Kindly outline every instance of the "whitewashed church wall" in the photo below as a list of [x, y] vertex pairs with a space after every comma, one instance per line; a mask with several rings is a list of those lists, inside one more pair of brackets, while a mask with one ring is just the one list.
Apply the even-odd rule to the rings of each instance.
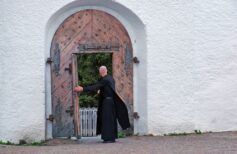
[[[161, 135], [166, 133], [181, 132], [193, 132], [195, 129], [203, 131], [220, 131], [237, 130], [237, 107], [236, 103], [237, 99], [237, 40], [237, 3], [233, 0], [221, 1], [223, 0], [203, 1], [198, 0], [188, 1], [182, 1], [152, 0], [154, 1], [141, 0], [137, 1], [117, 0], [116, 2], [120, 3], [134, 12], [143, 22], [146, 28], [146, 39], [147, 49], [139, 52], [147, 52], [146, 58], [138, 57], [147, 63], [147, 69], [144, 73], [147, 79], [147, 85], [144, 85], [144, 93], [147, 89], [147, 98], [144, 100], [147, 105], [147, 125], [148, 127], [147, 134]], [[28, 0], [21, 1], [7, 0], [1, 0], [0, 5], [0, 106], [0, 140], [6, 141], [17, 142], [21, 139], [29, 141], [37, 141], [44, 140], [46, 135], [45, 126], [45, 103], [46, 99], [45, 84], [45, 40], [46, 25], [51, 16], [58, 10], [72, 1], [56, 0], [36, 0], [32, 1]], [[139, 75], [144, 74], [139, 69]], [[143, 81], [135, 81], [138, 83]]]
[[192, 132], [195, 130], [199, 130], [203, 132], [210, 131], [224, 131], [237, 130], [237, 111], [237, 94], [237, 83], [236, 79], [237, 75], [237, 2], [232, 0], [222, 1], [220, 0], [206, 1], [195, 0], [191, 1], [165, 1], [160, 1], [155, 4], [147, 3], [149, 10], [145, 12], [149, 18], [144, 18], [147, 31], [148, 65], [147, 69], [148, 75], [148, 129], [150, 134], [160, 134], [188, 132]]
[[1, 22], [0, 27], [1, 39], [0, 43], [1, 53], [0, 59], [1, 63], [1, 83], [0, 87], [1, 91], [0, 98], [0, 140], [4, 141], [17, 142], [22, 139], [26, 140], [28, 142], [45, 140], [45, 78], [44, 74], [45, 70], [44, 43], [45, 28], [47, 21], [52, 13], [58, 8], [62, 6], [65, 2], [61, 1], [44, 1], [38, 0], [34, 1], [26, 0], [22, 1], [6, 0], [2, 0], [0, 4], [3, 14], [0, 15]]

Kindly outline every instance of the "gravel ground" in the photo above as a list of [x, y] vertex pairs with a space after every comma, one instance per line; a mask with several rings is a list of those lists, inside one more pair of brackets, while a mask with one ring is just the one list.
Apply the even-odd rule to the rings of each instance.
[[42, 146], [22, 146], [4, 145], [0, 145], [0, 153], [3, 154], [64, 154], [68, 153], [73, 154], [117, 154], [115, 153], [124, 154], [183, 154], [237, 154], [237, 132], [224, 132], [222, 133], [208, 133], [199, 135], [175, 136], [134, 136], [118, 139], [116, 143], [109, 143], [103, 144], [99, 137], [83, 138], [77, 141], [58, 139], [54, 139], [46, 142], [46, 145]]

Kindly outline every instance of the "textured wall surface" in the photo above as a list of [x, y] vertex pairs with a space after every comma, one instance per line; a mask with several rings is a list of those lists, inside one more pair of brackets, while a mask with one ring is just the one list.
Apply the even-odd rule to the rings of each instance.
[[0, 140], [6, 141], [17, 142], [21, 139], [25, 139], [27, 142], [45, 140], [45, 92], [44, 73], [45, 69], [44, 52], [44, 40], [45, 26], [49, 17], [52, 12], [51, 7], [57, 7], [57, 4], [51, 4], [47, 5], [47, 1], [43, 2], [38, 0], [36, 1], [23, 0], [25, 1], [4, 0], [0, 1], [1, 10], [0, 21], [1, 19], [0, 28], [0, 57], [1, 65], [0, 97]]
[[[148, 52], [148, 64], [147, 68], [148, 76], [148, 125], [149, 133], [156, 134], [162, 134], [176, 132], [193, 132], [195, 129], [203, 131], [220, 131], [237, 130], [237, 104], [236, 106], [237, 98], [237, 80], [236, 82], [237, 73], [237, 2], [233, 0], [221, 1], [222, 0], [204, 1], [195, 0], [189, 1], [163, 1], [159, 0], [154, 6], [154, 2], [144, 2], [146, 9], [142, 14], [147, 16], [141, 16], [142, 20], [146, 23]], [[144, 10], [143, 5], [138, 5], [135, 10]]]
[[[147, 88], [147, 96], [144, 101], [144, 110], [147, 104], [147, 124], [148, 128], [147, 133], [158, 134], [177, 132], [192, 132], [196, 129], [203, 131], [218, 131], [237, 130], [237, 79], [237, 2], [233, 0], [222, 1], [222, 0], [205, 1], [193, 0], [188, 1], [180, 0], [175, 1], [169, 0], [154, 0], [150, 1], [144, 0], [116, 0], [131, 10], [142, 20], [146, 28], [146, 38], [147, 50], [144, 49], [139, 52], [146, 52], [146, 58], [140, 57], [141, 62], [135, 71], [141, 76], [143, 75], [147, 77], [147, 84], [142, 85], [145, 94]], [[32, 1], [28, 0], [21, 1], [7, 0], [0, 0], [0, 7], [0, 118], [0, 140], [8, 140], [14, 142], [18, 142], [21, 138], [30, 141], [39, 141], [45, 139], [45, 94], [45, 58], [45, 35], [48, 19], [58, 10], [71, 1], [60, 0], [36, 0]], [[135, 107], [141, 113], [142, 106], [137, 97], [134, 103], [139, 102]], [[147, 73], [141, 73], [144, 60], [147, 65]], [[145, 123], [141, 123], [136, 129], [138, 133]], [[139, 77], [134, 81], [140, 83], [145, 78]], [[136, 93], [136, 86], [135, 88], [135, 95], [142, 95], [142, 93]], [[141, 119], [145, 116], [145, 112]]]

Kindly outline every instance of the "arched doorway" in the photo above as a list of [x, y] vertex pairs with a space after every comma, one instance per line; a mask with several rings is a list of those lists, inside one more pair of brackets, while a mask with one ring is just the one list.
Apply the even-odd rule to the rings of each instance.
[[53, 38], [50, 52], [52, 60], [51, 71], [51, 81], [52, 113], [54, 118], [53, 123], [53, 137], [63, 137], [76, 136], [80, 135], [78, 115], [78, 100], [77, 95], [73, 92], [73, 88], [77, 83], [77, 78], [76, 74], [77, 70], [76, 54], [83, 53], [89, 53], [112, 52], [112, 64], [113, 76], [116, 82], [116, 90], [125, 102], [129, 111], [130, 121], [133, 126], [133, 120], [132, 116], [133, 112], [133, 50], [131, 41], [127, 32], [123, 25], [113, 16], [105, 12], [97, 10], [88, 9], [75, 13], [66, 19], [58, 28]]

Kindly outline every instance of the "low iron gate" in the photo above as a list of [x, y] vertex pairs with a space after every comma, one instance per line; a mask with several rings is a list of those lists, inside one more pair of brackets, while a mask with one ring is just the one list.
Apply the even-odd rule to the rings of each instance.
[[81, 136], [83, 137], [96, 136], [96, 130], [97, 114], [97, 108], [80, 108], [80, 116]]

